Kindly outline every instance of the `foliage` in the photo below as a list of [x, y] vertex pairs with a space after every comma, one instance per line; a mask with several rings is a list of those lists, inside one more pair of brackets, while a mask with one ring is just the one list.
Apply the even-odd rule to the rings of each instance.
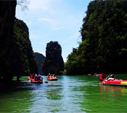
[[126, 73], [127, 71], [126, 66], [127, 68], [127, 31], [127, 10], [126, 5], [127, 7], [127, 1], [113, 0], [95, 0], [97, 1], [90, 2], [89, 7], [88, 5], [87, 15], [83, 20], [83, 24], [81, 29], [82, 41], [78, 48], [75, 52], [73, 51], [68, 57], [68, 59], [66, 65], [67, 74], [81, 74], [96, 73], [94, 72], [101, 73], [103, 69], [104, 70], [108, 73]]
[[12, 56], [13, 71], [13, 75], [17, 76], [20, 75], [27, 75], [31, 73], [37, 73], [37, 66], [36, 62], [34, 58], [34, 54], [32, 49], [30, 40], [29, 39], [29, 34], [27, 25], [21, 20], [17, 19], [15, 19], [14, 29], [13, 40], [13, 44], [12, 51], [13, 49]]
[[20, 6], [22, 10], [24, 10], [28, 9], [28, 6], [30, 2], [30, 0], [17, 0], [17, 5], [19, 5]]

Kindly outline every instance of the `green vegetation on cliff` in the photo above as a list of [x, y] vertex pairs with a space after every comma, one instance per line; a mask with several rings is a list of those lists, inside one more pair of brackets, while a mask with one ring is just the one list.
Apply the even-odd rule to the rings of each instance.
[[127, 7], [127, 1], [115, 0], [97, 0], [89, 3], [86, 17], [83, 19], [83, 23], [81, 31], [82, 39], [82, 41], [78, 48], [73, 50], [73, 51], [68, 57], [68, 59], [66, 65], [67, 74], [71, 74], [72, 75], [77, 74], [81, 74], [96, 73], [94, 72], [101, 73], [103, 69], [104, 70], [108, 73], [127, 73], [127, 31], [127, 10], [126, 5]]
[[21, 20], [17, 19], [15, 19], [14, 29], [13, 42], [13, 49], [12, 47], [13, 52], [12, 57], [13, 71], [13, 75], [27, 75], [31, 73], [37, 73], [37, 64], [34, 58], [34, 54], [32, 48], [31, 43], [29, 39], [29, 34], [27, 25]]
[[14, 1], [0, 1], [0, 41], [1, 39], [0, 44], [0, 80], [12, 80], [13, 76], [26, 75], [27, 75], [30, 73], [37, 73], [37, 65], [34, 58], [34, 54], [32, 49], [30, 40], [29, 39], [29, 35], [28, 28], [24, 22], [15, 18], [16, 0], [12, 0]]

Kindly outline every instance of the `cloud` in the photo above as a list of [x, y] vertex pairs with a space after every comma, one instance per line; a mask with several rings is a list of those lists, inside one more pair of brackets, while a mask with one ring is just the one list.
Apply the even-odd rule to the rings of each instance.
[[30, 2], [28, 8], [29, 9], [35, 11], [39, 10], [40, 11], [47, 11], [45, 12], [49, 11], [53, 11], [51, 10], [52, 0], [30, 0]]
[[43, 18], [39, 18], [38, 21], [44, 24], [48, 24], [47, 23], [49, 24], [51, 29], [56, 31], [62, 29], [63, 27], [64, 26], [60, 23], [62, 22], [57, 19]]
[[52, 22], [52, 20], [48, 18], [39, 18], [38, 20], [41, 22]]
[[[65, 31], [70, 31], [76, 27], [80, 20], [81, 22], [83, 21], [79, 19], [81, 18], [81, 13], [73, 11], [72, 7], [69, 7], [67, 3], [65, 1], [61, 0], [30, 0], [30, 2], [28, 6], [28, 10], [29, 10], [31, 15], [28, 17], [31, 19], [36, 18], [36, 20], [32, 23], [35, 23], [37, 19], [39, 23], [44, 24], [42, 25], [47, 27], [45, 28], [48, 28], [54, 31], [64, 30]], [[75, 14], [76, 13], [78, 14]]]

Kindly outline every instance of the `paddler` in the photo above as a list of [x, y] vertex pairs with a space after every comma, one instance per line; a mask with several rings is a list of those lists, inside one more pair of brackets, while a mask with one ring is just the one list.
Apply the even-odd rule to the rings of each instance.
[[114, 74], [111, 74], [109, 78], [107, 79], [111, 81], [117, 80], [119, 80], [114, 78]]
[[105, 78], [106, 80], [106, 74], [104, 72], [101, 74], [100, 75], [99, 81], [102, 82]]

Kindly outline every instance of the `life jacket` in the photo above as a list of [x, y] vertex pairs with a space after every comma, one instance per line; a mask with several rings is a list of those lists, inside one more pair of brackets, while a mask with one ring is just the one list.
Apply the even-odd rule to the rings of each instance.
[[102, 75], [102, 79], [105, 79], [106, 78], [106, 74], [103, 73]]
[[106, 74], [102, 73], [100, 76], [99, 81], [103, 81], [106, 77]]
[[103, 76], [102, 78], [103, 74], [100, 74], [100, 80], [104, 79], [103, 78]]

